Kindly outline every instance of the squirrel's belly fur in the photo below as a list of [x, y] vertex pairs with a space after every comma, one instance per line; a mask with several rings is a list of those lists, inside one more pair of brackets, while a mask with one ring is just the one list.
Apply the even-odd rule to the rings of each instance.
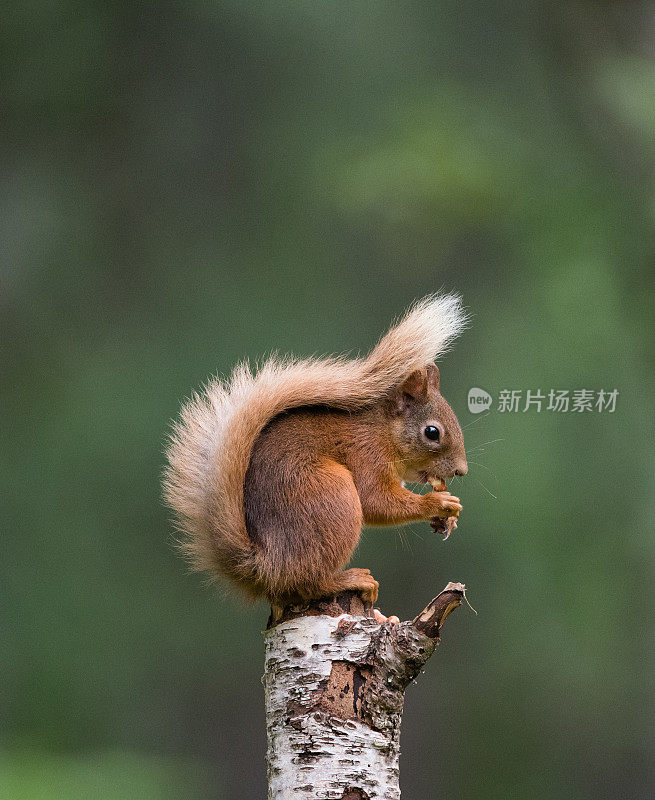
[[[466, 322], [457, 296], [429, 296], [415, 305], [363, 360], [337, 358], [299, 360], [270, 358], [254, 375], [245, 363], [236, 368], [229, 382], [215, 380], [185, 404], [171, 436], [164, 482], [165, 499], [175, 512], [182, 538], [181, 544], [194, 568], [227, 577], [251, 596], [312, 596], [330, 586], [321, 576], [343, 567], [356, 545], [362, 522], [362, 509], [353, 477], [344, 460], [306, 442], [309, 422], [299, 414], [293, 436], [280, 414], [301, 407], [319, 407], [356, 412], [380, 402], [409, 375], [441, 355]], [[281, 450], [269, 450], [276, 434]]]
[[[354, 427], [347, 413], [299, 409], [277, 417], [263, 430], [254, 445], [244, 484], [244, 509], [247, 533], [253, 545], [257, 576], [266, 590], [266, 595], [281, 604], [331, 593], [333, 574], [343, 568], [349, 560], [359, 540], [362, 524], [362, 510], [356, 487], [339, 440], [343, 425]], [[326, 507], [329, 507], [329, 525], [326, 526]]]

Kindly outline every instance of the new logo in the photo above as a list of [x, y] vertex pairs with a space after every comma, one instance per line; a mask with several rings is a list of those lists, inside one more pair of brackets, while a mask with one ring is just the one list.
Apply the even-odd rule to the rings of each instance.
[[470, 413], [477, 414], [489, 409], [492, 403], [492, 398], [490, 394], [481, 388], [474, 387], [469, 390], [468, 397], [468, 406]]

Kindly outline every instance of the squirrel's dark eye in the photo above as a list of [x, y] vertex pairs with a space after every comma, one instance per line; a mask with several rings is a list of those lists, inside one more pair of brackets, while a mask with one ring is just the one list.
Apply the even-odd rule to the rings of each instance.
[[433, 441], [439, 441], [440, 437], [440, 430], [435, 426], [429, 425], [424, 428], [424, 434], [427, 439]]

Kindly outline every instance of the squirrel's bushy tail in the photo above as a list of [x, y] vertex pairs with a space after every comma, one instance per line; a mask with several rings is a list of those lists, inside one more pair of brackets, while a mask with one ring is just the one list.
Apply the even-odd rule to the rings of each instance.
[[333, 358], [300, 360], [271, 358], [253, 375], [247, 363], [238, 365], [228, 382], [212, 381], [203, 392], [186, 403], [174, 428], [167, 452], [168, 462], [164, 482], [165, 500], [175, 511], [183, 536], [182, 545], [194, 568], [234, 579], [246, 589], [257, 582], [253, 545], [246, 530], [243, 503], [244, 481], [254, 443], [265, 425], [281, 412], [298, 406], [317, 405], [356, 410], [379, 399], [409, 374], [441, 355], [467, 322], [459, 298], [452, 295], [432, 295], [416, 303], [364, 359]]

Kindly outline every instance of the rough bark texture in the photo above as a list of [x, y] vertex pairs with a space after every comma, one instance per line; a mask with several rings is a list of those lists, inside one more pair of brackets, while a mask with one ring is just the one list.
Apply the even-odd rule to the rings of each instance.
[[395, 800], [400, 797], [398, 765], [400, 728], [405, 688], [415, 678], [436, 647], [443, 621], [464, 599], [464, 585], [452, 582], [411, 622], [377, 624], [370, 607], [351, 591], [301, 608], [286, 608], [281, 621], [266, 631], [266, 657], [265, 676], [268, 755], [269, 800]]

